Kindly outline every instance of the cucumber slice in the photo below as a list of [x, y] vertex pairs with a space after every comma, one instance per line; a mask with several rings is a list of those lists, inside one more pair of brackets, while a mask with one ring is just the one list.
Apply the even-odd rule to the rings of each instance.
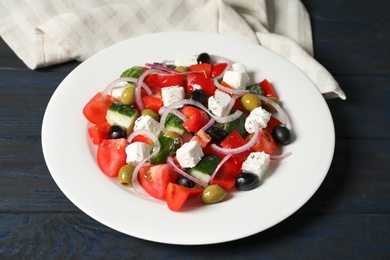
[[207, 183], [211, 180], [211, 176], [216, 168], [220, 160], [220, 156], [213, 154], [206, 154], [202, 159], [196, 166], [188, 170], [187, 173], [203, 182]]
[[138, 118], [139, 114], [138, 110], [134, 109], [134, 108], [124, 104], [116, 102], [114, 102], [108, 109], [107, 111], [106, 118], [109, 124], [112, 125], [118, 125], [126, 129], [127, 133], [131, 131], [134, 125], [135, 120]]
[[[245, 137], [247, 133], [245, 129], [245, 123], [247, 116], [243, 113], [240, 117], [232, 121], [225, 124], [224, 129], [228, 135], [234, 131], [235, 129], [243, 138]], [[232, 110], [230, 114], [234, 113], [235, 111]]]
[[185, 130], [183, 126], [182, 127], [183, 122], [184, 121], [172, 113], [169, 113], [166, 118], [164, 128], [165, 126], [166, 131], [172, 131], [177, 133], [180, 135], [182, 135], [183, 134]]

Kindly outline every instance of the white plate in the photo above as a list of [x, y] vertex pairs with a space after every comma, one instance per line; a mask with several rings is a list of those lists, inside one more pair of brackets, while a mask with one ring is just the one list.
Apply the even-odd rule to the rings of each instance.
[[[192, 32], [168, 32], [137, 37], [115, 45], [95, 55], [81, 64], [64, 79], [53, 95], [47, 107], [43, 121], [42, 132], [42, 146], [46, 162], [52, 176], [62, 191], [74, 204], [91, 217], [111, 228], [129, 235], [147, 240], [172, 244], [209, 244], [229, 241], [249, 236], [262, 231], [282, 221], [304, 205], [320, 186], [328, 171], [333, 157], [335, 140], [333, 121], [326, 103], [318, 90], [308, 77], [288, 61], [260, 46], [238, 39], [215, 34]], [[82, 113], [82, 109], [95, 93], [102, 90], [123, 71], [131, 66], [183, 57], [203, 52], [223, 56], [246, 65], [254, 82], [266, 78], [273, 83], [286, 111], [288, 112], [295, 139], [293, 143], [284, 147], [284, 151], [290, 151], [294, 154], [277, 164], [273, 164], [271, 173], [260, 187], [248, 192], [235, 192], [224, 202], [217, 204], [204, 206], [192, 205], [186, 206], [182, 212], [173, 212], [168, 209], [165, 202], [139, 196], [130, 188], [121, 187], [116, 179], [112, 180], [101, 173], [95, 160], [94, 146], [90, 143], [87, 133], [88, 124]]]

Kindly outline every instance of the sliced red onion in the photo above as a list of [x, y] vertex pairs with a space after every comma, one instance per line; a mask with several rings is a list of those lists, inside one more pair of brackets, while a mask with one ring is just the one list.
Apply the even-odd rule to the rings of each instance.
[[[116, 88], [118, 84], [119, 84], [126, 81], [126, 82], [130, 82], [137, 83], [138, 78], [128, 77], [120, 77], [112, 82], [108, 85], [107, 86], [102, 93], [103, 95], [104, 96], [108, 94], [112, 95], [111, 94], [112, 90]], [[144, 83], [142, 83], [142, 88], [144, 88], [149, 96], [153, 94], [150, 88]]]
[[160, 151], [161, 147], [161, 145], [159, 141], [157, 136], [153, 133], [149, 131], [144, 129], [140, 129], [133, 132], [128, 138], [128, 142], [131, 143], [131, 142], [135, 136], [139, 135], [143, 135], [147, 137], [152, 140], [154, 144], [153, 148], [153, 153], [152, 153], [136, 165], [133, 172], [132, 181], [132, 185], [136, 192], [142, 195], [146, 194], [137, 188], [139, 188], [137, 178], [139, 169], [148, 161]]
[[249, 93], [251, 92], [248, 90], [242, 90], [232, 89], [224, 86], [219, 83], [217, 79], [214, 79], [214, 85], [219, 89], [227, 93], [232, 94], [239, 96], [242, 96]]
[[270, 155], [270, 160], [280, 160], [284, 159], [292, 154], [291, 152], [286, 152], [286, 153], [279, 155]]
[[200, 130], [205, 131], [215, 123], [215, 120], [214, 119], [210, 119], [208, 123], [204, 125], [199, 131], [200, 131]]
[[[165, 73], [160, 70], [154, 69], [151, 69], [144, 71], [137, 80], [136, 84], [135, 99], [136, 103], [141, 111], [143, 111], [145, 108], [142, 101], [141, 90], [141, 86], [143, 86], [145, 77], [153, 73]], [[148, 94], [151, 95], [152, 93]]]
[[203, 187], [207, 187], [209, 185], [192, 176], [182, 170], [174, 163], [173, 158], [169, 156], [167, 159], [167, 163], [176, 171], [183, 176], [189, 179]]
[[147, 63], [144, 65], [153, 69], [157, 69], [161, 70], [174, 74], [180, 73], [180, 72], [175, 70], [175, 69], [170, 68], [165, 65], [154, 64], [150, 63]]
[[288, 121], [288, 119], [287, 115], [280, 105], [276, 103], [276, 102], [269, 98], [262, 95], [256, 95], [259, 99], [269, 104], [274, 107], [277, 111], [279, 115], [280, 118], [279, 119], [282, 124], [287, 125]]
[[213, 144], [212, 143], [211, 148], [220, 153], [225, 154], [235, 154], [243, 152], [247, 150], [253, 146], [255, 144], [260, 133], [260, 127], [257, 125], [259, 124], [253, 124], [255, 128], [255, 131], [253, 136], [250, 141], [243, 145], [239, 147], [235, 148], [224, 148], [220, 147], [215, 144]]
[[234, 105], [236, 101], [236, 99], [240, 96], [234, 95], [233, 95], [230, 100], [228, 105], [222, 115], [225, 116], [229, 115], [231, 110]]
[[211, 183], [217, 173], [222, 166], [232, 155], [233, 154], [229, 154], [225, 156], [219, 163], [212, 174], [210, 179], [209, 183]]

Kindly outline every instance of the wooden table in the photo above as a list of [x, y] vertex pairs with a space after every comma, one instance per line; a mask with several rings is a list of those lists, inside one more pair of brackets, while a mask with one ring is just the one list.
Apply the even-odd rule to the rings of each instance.
[[345, 101], [337, 99], [327, 101], [334, 119], [336, 135], [336, 145], [333, 163], [323, 184], [311, 199], [293, 215], [281, 223], [261, 233], [236, 241], [216, 245], [196, 246], [181, 246], [161, 244], [142, 240], [125, 235], [104, 226], [82, 212], [68, 200], [54, 182], [47, 168], [42, 154], [41, 141], [41, 125], [45, 108], [53, 92], [66, 75], [80, 63], [73, 62], [34, 71], [28, 69], [15, 55], [4, 42], [0, 41], [0, 259], [43, 258], [126, 258], [203, 259], [207, 258], [248, 259], [311, 259], [315, 258], [338, 259], [390, 259], [390, 93], [390, 1], [377, 1], [303, 0], [312, 18], [315, 57], [335, 76], [349, 99]]

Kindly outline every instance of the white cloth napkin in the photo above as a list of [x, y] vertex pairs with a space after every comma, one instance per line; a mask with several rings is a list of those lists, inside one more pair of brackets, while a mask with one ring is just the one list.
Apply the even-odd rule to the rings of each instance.
[[345, 94], [331, 74], [313, 58], [313, 51], [310, 20], [306, 9], [299, 0], [88, 0], [84, 1], [76, 0], [0, 0], [0, 34], [3, 39], [29, 68], [34, 69], [60, 63], [74, 59], [82, 61], [99, 51], [113, 44], [135, 36], [162, 31], [200, 31], [220, 33], [245, 39], [251, 42], [259, 44], [283, 56], [291, 61], [309, 76], [326, 98], [338, 97], [342, 99], [346, 98]]

